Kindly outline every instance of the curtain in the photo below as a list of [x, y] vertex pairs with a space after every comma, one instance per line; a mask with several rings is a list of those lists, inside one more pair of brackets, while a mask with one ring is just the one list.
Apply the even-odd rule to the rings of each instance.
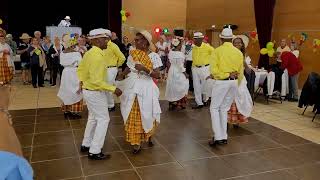
[[109, 26], [108, 27], [111, 31], [116, 32], [120, 40], [122, 38], [121, 34], [122, 28], [121, 30], [122, 23], [121, 16], [120, 12], [122, 8], [122, 0], [108, 0], [108, 22]]
[[[271, 41], [272, 29], [273, 22], [274, 10], [276, 0], [254, 0], [254, 5], [256, 24], [259, 41], [260, 48], [264, 48], [266, 46], [267, 42]], [[264, 67], [266, 70], [269, 66], [269, 59], [268, 55], [260, 55], [258, 67]]]

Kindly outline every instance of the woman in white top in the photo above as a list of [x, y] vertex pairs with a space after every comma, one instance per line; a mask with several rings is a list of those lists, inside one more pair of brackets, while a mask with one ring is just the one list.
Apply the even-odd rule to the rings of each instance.
[[[239, 124], [248, 122], [248, 118], [250, 115], [252, 111], [253, 105], [252, 99], [249, 91], [247, 87], [247, 82], [245, 78], [244, 77], [238, 88], [234, 103], [232, 104], [228, 113], [228, 122], [236, 127], [238, 127]], [[233, 45], [241, 51], [244, 55], [244, 57], [246, 57], [245, 49], [247, 45], [248, 41], [243, 41], [244, 38], [240, 36], [241, 37], [236, 37], [233, 41]], [[245, 70], [250, 70], [250, 68], [247, 64], [249, 60], [250, 59], [246, 58], [244, 59], [245, 63], [244, 61]], [[246, 44], [243, 42], [247, 42]]]
[[148, 142], [150, 147], [152, 146], [151, 137], [155, 130], [156, 124], [160, 123], [160, 116], [161, 110], [159, 100], [159, 90], [152, 78], [160, 78], [160, 73], [159, 68], [163, 65], [158, 54], [151, 51], [150, 50], [152, 46], [152, 35], [146, 31], [141, 31], [136, 34], [135, 41], [136, 50], [131, 50], [127, 62], [127, 66], [122, 75], [124, 76], [129, 75], [125, 80], [119, 82], [117, 86], [124, 92], [120, 98], [121, 104], [120, 106], [123, 119], [124, 119], [126, 135], [126, 141], [130, 143], [133, 147], [133, 153], [135, 154], [141, 151], [141, 143]]
[[182, 44], [180, 40], [178, 39], [173, 39], [172, 41], [172, 45], [173, 49], [169, 52], [168, 57], [170, 64], [168, 75], [167, 83], [166, 86], [165, 97], [169, 102], [169, 110], [173, 110], [175, 109], [179, 110], [187, 108], [186, 107], [188, 90], [189, 88], [189, 81], [187, 78], [185, 66], [185, 55], [182, 51], [181, 53]]
[[[77, 42], [74, 38], [69, 37], [66, 43], [65, 43], [67, 47], [64, 51], [60, 53], [60, 64], [65, 67], [62, 73], [60, 88], [57, 96], [60, 98], [63, 103], [62, 105], [62, 109], [64, 112], [65, 118], [77, 119], [82, 118], [80, 114], [83, 110], [83, 100], [82, 94], [78, 93], [79, 85], [79, 80], [77, 76], [77, 68], [82, 58], [81, 53], [75, 50]], [[68, 36], [70, 35], [65, 35]]]
[[167, 54], [169, 49], [169, 45], [166, 41], [166, 39], [164, 35], [162, 35], [161, 37], [160, 35], [159, 41], [155, 44], [156, 46], [157, 52], [159, 55], [161, 59], [163, 66], [161, 68], [161, 78], [164, 79], [165, 79], [166, 71], [167, 67], [167, 63], [168, 59]]

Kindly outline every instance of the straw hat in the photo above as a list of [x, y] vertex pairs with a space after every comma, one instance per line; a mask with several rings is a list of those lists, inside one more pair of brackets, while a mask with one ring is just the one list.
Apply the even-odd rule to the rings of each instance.
[[21, 37], [19, 38], [22, 40], [27, 39], [31, 39], [33, 37], [30, 37], [27, 33], [23, 33]]
[[239, 35], [235, 36], [236, 37], [232, 40], [234, 40], [238, 38], [242, 39], [243, 43], [245, 47], [246, 48], [247, 48], [249, 44], [249, 40], [248, 36], [244, 35]]
[[156, 49], [155, 46], [152, 41], [152, 36], [148, 31], [144, 30], [138, 30], [137, 33], [139, 33], [143, 36], [144, 36], [145, 39], [149, 42], [150, 46], [150, 48], [149, 46], [150, 50], [154, 51]]

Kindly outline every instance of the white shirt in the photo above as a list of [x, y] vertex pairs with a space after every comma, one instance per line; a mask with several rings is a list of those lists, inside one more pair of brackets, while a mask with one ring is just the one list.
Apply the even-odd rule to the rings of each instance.
[[61, 21], [58, 26], [59, 27], [68, 27], [72, 24], [71, 23], [65, 20], [61, 20]]
[[166, 56], [165, 49], [169, 47], [168, 46], [167, 42], [163, 42], [161, 46], [161, 44], [162, 43], [158, 42], [157, 41], [156, 46], [159, 50], [158, 53], [160, 57], [162, 56]]

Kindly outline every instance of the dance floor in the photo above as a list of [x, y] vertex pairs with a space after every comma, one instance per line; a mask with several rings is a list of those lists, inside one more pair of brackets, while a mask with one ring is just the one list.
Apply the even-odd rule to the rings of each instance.
[[236, 129], [230, 126], [229, 131], [229, 144], [212, 148], [207, 145], [208, 140], [212, 137], [210, 115], [208, 108], [197, 110], [188, 109], [184, 111], [176, 112], [168, 111], [167, 102], [162, 101], [161, 105], [163, 112], [160, 125], [153, 139], [156, 146], [150, 148], [146, 145], [139, 155], [131, 154], [131, 148], [124, 140], [124, 126], [119, 110], [110, 114], [111, 120], [103, 151], [111, 154], [111, 159], [100, 161], [87, 160], [86, 154], [79, 153], [79, 148], [86, 123], [87, 112], [83, 113], [83, 120], [65, 120], [59, 108], [44, 108], [25, 110], [11, 110], [16, 131], [22, 144], [25, 158], [29, 160], [33, 168], [36, 180], [57, 180], [62, 179], [79, 180], [203, 180], [231, 179], [236, 180], [316, 180], [320, 179], [320, 145], [307, 140], [265, 123], [252, 118], [245, 124]]

